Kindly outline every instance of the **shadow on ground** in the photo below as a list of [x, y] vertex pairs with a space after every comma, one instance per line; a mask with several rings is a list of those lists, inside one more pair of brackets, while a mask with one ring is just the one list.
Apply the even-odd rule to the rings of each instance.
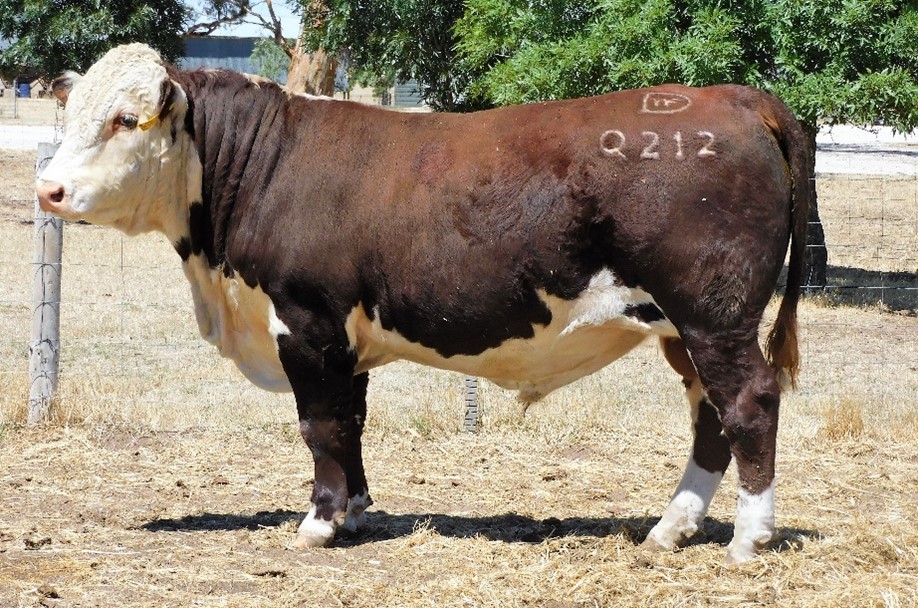
[[[335, 542], [336, 546], [349, 547], [406, 537], [419, 529], [428, 529], [442, 536], [456, 538], [483, 537], [493, 541], [512, 543], [539, 543], [547, 539], [574, 536], [604, 537], [622, 535], [636, 545], [642, 542], [659, 518], [634, 517], [538, 519], [513, 513], [476, 517], [435, 514], [390, 514], [384, 511], [372, 511], [367, 514], [367, 524], [359, 533], [338, 538]], [[241, 529], [254, 530], [267, 527], [276, 527], [290, 521], [299, 521], [305, 514], [287, 510], [279, 510], [248, 515], [204, 513], [175, 519], [157, 519], [144, 524], [139, 528], [152, 532], [228, 531]], [[732, 537], [734, 528], [732, 524], [713, 518], [706, 518], [698, 534], [687, 545], [713, 544], [726, 545]], [[807, 541], [822, 536], [818, 531], [798, 528], [779, 528], [776, 539], [772, 544], [772, 551], [800, 550]]]
[[257, 530], [262, 528], [279, 526], [289, 521], [295, 521], [301, 519], [304, 514], [295, 511], [285, 510], [261, 511], [251, 515], [204, 513], [176, 518], [157, 519], [140, 525], [139, 529], [151, 532], [184, 532], [207, 531]]

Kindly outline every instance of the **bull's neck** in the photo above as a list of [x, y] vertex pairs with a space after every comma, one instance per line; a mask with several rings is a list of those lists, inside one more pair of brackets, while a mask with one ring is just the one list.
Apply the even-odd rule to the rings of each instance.
[[180, 242], [176, 247], [185, 260], [188, 254], [205, 255], [210, 266], [214, 268], [226, 264], [231, 218], [259, 204], [258, 198], [271, 174], [281, 150], [280, 129], [288, 100], [287, 95], [277, 84], [257, 81], [235, 73], [198, 71], [183, 73], [182, 84], [188, 99], [188, 111], [185, 122], [186, 132], [191, 135], [200, 169], [200, 180], [197, 193], [189, 188], [188, 245]]

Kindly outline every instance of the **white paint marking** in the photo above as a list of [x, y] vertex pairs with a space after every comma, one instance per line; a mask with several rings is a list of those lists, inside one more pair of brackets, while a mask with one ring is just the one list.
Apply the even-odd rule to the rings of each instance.
[[640, 113], [667, 114], [675, 114], [687, 110], [692, 104], [691, 99], [684, 95], [676, 93], [658, 92], [653, 92], [644, 94]]
[[[625, 144], [626, 138], [623, 132], [619, 130], [607, 130], [600, 135], [599, 142], [602, 153], [611, 157], [616, 157], [627, 160], [627, 158], [621, 149]], [[613, 145], [616, 141], [618, 145]]]
[[698, 131], [697, 135], [705, 138], [708, 140], [702, 148], [698, 151], [697, 155], [699, 158], [703, 158], [716, 156], [717, 152], [710, 148], [715, 143], [715, 138], [714, 134], [708, 131]]
[[650, 131], [643, 131], [641, 136], [651, 141], [643, 149], [640, 157], [643, 159], [653, 160], [657, 160], [661, 157], [658, 149], [660, 138], [657, 133]]

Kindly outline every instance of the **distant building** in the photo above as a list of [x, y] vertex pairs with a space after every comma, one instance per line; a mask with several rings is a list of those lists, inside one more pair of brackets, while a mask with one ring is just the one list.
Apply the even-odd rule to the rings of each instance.
[[[206, 36], [204, 37], [189, 37], [185, 39], [186, 54], [178, 61], [179, 67], [186, 69], [205, 68], [223, 68], [253, 74], [257, 73], [257, 69], [252, 64], [250, 60], [256, 42], [259, 38], [246, 38]], [[286, 83], [287, 73], [283, 72], [278, 80], [282, 85]]]
[[[178, 62], [179, 67], [186, 69], [205, 68], [223, 68], [253, 74], [258, 72], [250, 60], [255, 44], [259, 39], [254, 37], [248, 38], [205, 36], [185, 38], [186, 54]], [[420, 94], [420, 86], [414, 79], [403, 83], [396, 83], [380, 98], [375, 96], [372, 88], [353, 87], [347, 95], [337, 91], [335, 96], [373, 105], [385, 105], [404, 110], [424, 111], [428, 109]], [[336, 75], [336, 86], [347, 86], [348, 82], [345, 66], [341, 66], [340, 73]], [[286, 85], [287, 73], [283, 72], [278, 82]]]
[[36, 79], [30, 83], [29, 92], [29, 97], [33, 99], [45, 98], [50, 96], [50, 91], [46, 82], [41, 79]]
[[424, 109], [427, 107], [421, 95], [421, 85], [414, 79], [401, 83], [396, 82], [392, 94], [392, 105], [400, 109]]

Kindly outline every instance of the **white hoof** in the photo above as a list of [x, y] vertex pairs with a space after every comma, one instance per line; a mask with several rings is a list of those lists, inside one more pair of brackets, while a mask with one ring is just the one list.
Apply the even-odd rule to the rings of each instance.
[[345, 530], [351, 533], [355, 533], [366, 524], [366, 509], [373, 503], [366, 491], [361, 494], [354, 496], [349, 499], [346, 517], [344, 522], [341, 527]]
[[662, 542], [653, 536], [653, 530], [641, 544], [639, 548], [644, 551], [655, 553], [660, 553], [674, 550], [677, 545], [664, 542]]
[[644, 541], [641, 546], [642, 548], [657, 551], [670, 551], [675, 549], [680, 546], [697, 532], [698, 527], [691, 519], [684, 517], [674, 520], [669, 520], [665, 517], [653, 528]]
[[679, 546], [696, 534], [707, 512], [714, 494], [723, 476], [721, 472], [710, 472], [703, 469], [691, 457], [682, 478], [668, 506], [656, 526], [652, 529], [644, 543], [649, 548], [658, 547], [662, 550], [672, 550]]
[[333, 521], [328, 521], [316, 518], [316, 510], [313, 506], [297, 530], [297, 535], [293, 542], [293, 547], [298, 550], [303, 550], [309, 548], [322, 547], [329, 546], [335, 538], [336, 526]]
[[774, 539], [775, 535], [774, 506], [774, 481], [763, 493], [755, 495], [751, 494], [741, 487], [738, 492], [737, 511], [734, 536], [727, 548], [726, 564], [740, 563], [752, 559]]
[[776, 535], [771, 532], [762, 532], [758, 537], [750, 539], [740, 539], [736, 537], [727, 545], [727, 554], [724, 560], [724, 565], [729, 565], [741, 563], [748, 561], [756, 557], [760, 551], [769, 545]]

